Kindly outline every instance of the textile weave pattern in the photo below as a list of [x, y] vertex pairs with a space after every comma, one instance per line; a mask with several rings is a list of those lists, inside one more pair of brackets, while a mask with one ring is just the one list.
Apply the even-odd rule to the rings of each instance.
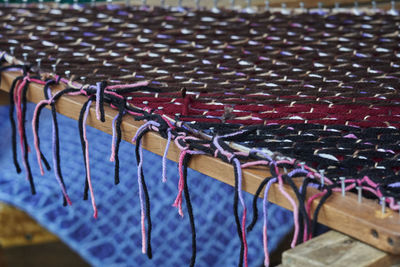
[[[8, 40], [0, 43], [2, 71], [18, 71], [23, 75], [15, 78], [10, 89], [11, 111], [16, 110], [18, 130], [11, 114], [14, 164], [18, 173], [21, 169], [16, 158], [16, 131], [20, 137], [23, 164], [32, 193], [36, 191], [27, 156], [28, 147], [24, 133], [26, 93], [31, 83], [43, 85], [45, 98], [35, 111], [33, 122], [36, 154], [40, 166], [48, 164], [40, 149], [36, 132], [38, 111], [46, 104], [52, 105], [55, 171], [66, 204], [70, 203], [65, 187], [70, 183], [85, 182], [85, 199], [90, 195], [94, 218], [98, 213], [95, 198], [99, 194], [91, 182], [96, 182], [95, 173], [91, 177], [89, 145], [85, 128], [90, 106], [95, 105], [97, 121], [105, 122], [105, 104], [119, 111], [113, 126], [115, 161], [114, 183], [120, 183], [118, 146], [121, 135], [121, 121], [126, 114], [143, 121], [131, 142], [137, 142], [135, 153], [138, 169], [137, 175], [143, 252], [152, 259], [152, 216], [156, 216], [150, 202], [167, 196], [148, 194], [147, 187], [154, 188], [154, 184], [147, 184], [140, 169], [148, 167], [141, 151], [141, 138], [149, 131], [157, 132], [180, 150], [178, 194], [173, 204], [183, 216], [182, 202], [184, 196], [190, 223], [192, 245], [190, 266], [195, 266], [196, 259], [196, 239], [202, 243], [204, 236], [196, 229], [189, 191], [207, 192], [214, 190], [187, 180], [186, 170], [191, 157], [202, 155], [214, 156], [232, 165], [235, 190], [229, 189], [226, 193], [232, 195], [237, 234], [240, 240], [239, 266], [253, 264], [251, 231], [258, 218], [256, 211], [257, 196], [265, 186], [264, 200], [273, 183], [278, 183], [279, 189], [293, 207], [294, 231], [291, 247], [315, 236], [319, 209], [334, 192], [358, 191], [360, 197], [379, 199], [392, 210], [400, 210], [399, 158], [400, 154], [399, 130], [400, 122], [399, 96], [400, 74], [399, 16], [396, 12], [344, 10], [307, 10], [292, 12], [268, 10], [256, 14], [235, 10], [217, 10], [108, 5], [80, 5], [51, 7], [40, 5], [6, 6], [1, 12], [8, 15], [1, 19], [0, 34]], [[72, 96], [83, 95], [87, 98], [80, 111], [78, 127], [87, 180], [64, 182], [59, 172], [57, 127], [55, 101], [65, 94]], [[248, 206], [242, 195], [243, 168], [267, 165], [271, 175], [260, 184], [254, 197], [252, 222], [247, 226]], [[264, 266], [269, 266], [266, 223], [269, 212], [263, 205]], [[297, 202], [282, 189], [285, 182], [290, 186], [297, 198]], [[62, 83], [68, 87], [52, 96], [53, 85]], [[322, 190], [306, 201], [308, 187]], [[314, 212], [307, 206], [317, 198], [321, 198]], [[293, 179], [305, 176], [301, 188], [297, 188]], [[105, 150], [93, 160], [99, 161], [108, 154]], [[120, 154], [122, 167], [128, 157]], [[183, 239], [183, 235], [177, 232], [175, 239]], [[204, 225], [203, 217], [196, 224]], [[108, 209], [100, 203], [99, 208]]]
[[[74, 81], [91, 85], [106, 80], [110, 85], [149, 81], [149, 87], [126, 94], [127, 100], [136, 107], [192, 124], [196, 128], [212, 136], [230, 133], [243, 126], [258, 127], [257, 134], [243, 138], [241, 144], [251, 148], [264, 148], [304, 162], [315, 170], [325, 170], [325, 175], [339, 185], [339, 177], [358, 180], [367, 176], [379, 185], [382, 196], [399, 199], [399, 189], [392, 185], [398, 181], [399, 136], [400, 114], [398, 89], [400, 85], [399, 16], [380, 12], [366, 14], [350, 12], [306, 12], [295, 14], [269, 11], [253, 14], [229, 10], [214, 12], [207, 10], [166, 9], [158, 7], [149, 7], [106, 5], [92, 7], [87, 5], [80, 8], [40, 9], [33, 5], [25, 8], [3, 8], [0, 12], [10, 14], [0, 18], [3, 25], [0, 34], [9, 40], [0, 42], [0, 49], [5, 52], [11, 49], [14, 56], [32, 64], [40, 57], [41, 70], [63, 75], [66, 70]], [[51, 69], [56, 64], [56, 71]]]

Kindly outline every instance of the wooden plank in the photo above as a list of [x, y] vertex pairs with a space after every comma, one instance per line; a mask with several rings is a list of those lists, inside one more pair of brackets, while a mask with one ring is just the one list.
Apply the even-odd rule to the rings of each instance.
[[5, 92], [0, 90], [0, 106], [3, 105], [8, 105], [9, 103], [9, 94]]
[[1, 250], [4, 261], [4, 265], [0, 260], [0, 266], [5, 267], [55, 267], [53, 266], [62, 267], [87, 267], [91, 266], [80, 257], [77, 253], [60, 241], [56, 242], [37, 244], [34, 246], [23, 246], [7, 248]]
[[0, 244], [2, 248], [8, 248], [17, 246], [32, 245], [57, 241], [59, 240], [56, 236], [50, 233], [42, 227], [26, 213], [12, 206], [8, 205], [4, 203], [0, 203]]
[[[386, 251], [400, 255], [400, 217], [398, 213], [388, 210], [383, 216], [380, 212], [380, 206], [373, 200], [364, 199], [362, 203], [358, 203], [356, 195], [349, 193], [344, 197], [335, 193], [323, 206], [319, 215], [319, 222], [327, 226]], [[209, 156], [194, 156], [189, 165], [193, 169], [230, 185], [234, 185], [234, 173], [231, 165]], [[77, 119], [81, 108], [86, 98], [82, 96], [65, 96], [58, 101], [56, 106], [58, 112], [71, 118]], [[248, 192], [254, 194], [260, 183], [264, 178], [271, 175], [265, 168], [243, 170], [243, 189]], [[151, 132], [144, 137], [143, 148], [159, 155], [164, 153], [166, 140], [155, 133]], [[112, 134], [111, 122], [117, 112], [105, 106], [106, 116], [106, 123], [101, 123], [96, 119], [95, 112], [92, 107], [88, 119], [88, 124], [107, 133]], [[123, 139], [130, 142], [135, 133], [142, 123], [136, 121], [130, 116], [125, 116], [122, 125]], [[286, 198], [280, 193], [278, 186], [274, 184], [269, 195], [270, 201], [288, 209], [293, 209]], [[31, 101], [36, 103], [42, 100], [42, 87], [36, 84], [31, 84], [27, 97]], [[11, 83], [17, 74], [8, 72], [3, 74], [0, 89], [8, 91]], [[180, 150], [172, 144], [168, 153], [168, 159], [178, 162]], [[308, 191], [308, 197], [319, 192], [311, 187]], [[285, 185], [285, 190], [293, 197], [295, 196], [290, 187]], [[317, 198], [312, 205], [312, 211], [318, 203]], [[62, 88], [54, 88], [55, 91]]]
[[328, 232], [283, 253], [282, 258], [282, 267], [293, 266], [300, 266], [321, 267], [330, 266], [334, 267], [347, 266], [352, 266], [356, 265], [360, 267], [379, 267], [392, 266], [400, 263], [400, 257], [382, 251], [335, 231], [328, 231]]

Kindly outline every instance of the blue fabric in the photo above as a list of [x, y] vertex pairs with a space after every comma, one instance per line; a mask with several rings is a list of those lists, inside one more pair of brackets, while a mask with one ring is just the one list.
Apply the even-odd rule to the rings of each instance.
[[[24, 173], [17, 174], [12, 163], [11, 144], [11, 131], [8, 118], [8, 107], [4, 106], [0, 108], [0, 151], [0, 200], [14, 205], [26, 211], [42, 225], [55, 234], [91, 264], [95, 266], [186, 266], [189, 262], [191, 251], [190, 227], [187, 213], [184, 206], [185, 215], [182, 219], [172, 204], [176, 196], [178, 180], [178, 168], [176, 163], [168, 161], [167, 183], [161, 183], [161, 157], [144, 150], [144, 173], [150, 194], [153, 225], [152, 239], [153, 251], [153, 259], [149, 260], [141, 252], [140, 213], [134, 145], [122, 141], [120, 151], [121, 166], [120, 173], [121, 183], [114, 187], [114, 164], [109, 161], [111, 136], [93, 128], [87, 126], [90, 151], [90, 161], [95, 197], [99, 212], [97, 221], [92, 217], [93, 213], [90, 201], [82, 201], [85, 172], [79, 138], [77, 122], [58, 114], [61, 151], [61, 165], [68, 192], [74, 205], [63, 208], [61, 193], [53, 172], [46, 172], [44, 176], [40, 175], [34, 153], [30, 153], [30, 161], [38, 194], [32, 196]], [[240, 245], [233, 216], [233, 188], [192, 170], [188, 171], [188, 181], [194, 211], [197, 234], [197, 255], [196, 266], [237, 266]], [[271, 204], [269, 208], [269, 221], [268, 230], [270, 251], [275, 249], [281, 237], [287, 233], [293, 226], [291, 213]], [[250, 266], [259, 266], [263, 261], [262, 238], [262, 220], [248, 236]], [[49, 110], [44, 110], [40, 119], [40, 128], [41, 148], [48, 160], [52, 162], [51, 143], [51, 118]], [[28, 140], [32, 150], [34, 149], [31, 127], [31, 118], [34, 108], [34, 104], [28, 104], [27, 126]], [[251, 206], [252, 195], [244, 193], [248, 208]], [[19, 160], [21, 150], [18, 145]], [[249, 217], [253, 214], [250, 208]], [[259, 206], [261, 212], [261, 200]]]

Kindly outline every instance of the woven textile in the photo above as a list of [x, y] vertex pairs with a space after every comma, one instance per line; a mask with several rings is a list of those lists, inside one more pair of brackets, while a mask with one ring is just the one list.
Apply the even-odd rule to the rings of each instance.
[[[112, 83], [126, 83], [149, 80], [153, 91], [148, 88], [129, 94], [129, 102], [140, 108], [159, 109], [163, 113], [180, 121], [197, 122], [194, 127], [212, 134], [230, 132], [243, 125], [272, 125], [258, 128], [260, 137], [253, 137], [242, 143], [250, 147], [263, 147], [303, 161], [316, 168], [326, 169], [330, 178], [335, 179], [341, 176], [358, 177], [368, 174], [378, 183], [381, 177], [389, 177], [391, 181], [397, 177], [398, 131], [400, 112], [398, 91], [400, 74], [399, 57], [399, 17], [378, 12], [369, 15], [346, 13], [305, 13], [286, 15], [278, 12], [250, 14], [226, 10], [222, 12], [173, 10], [112, 6], [81, 9], [55, 9], [51, 12], [33, 7], [28, 9], [5, 8], [1, 19], [3, 23], [1, 49], [8, 50], [12, 47], [14, 55], [30, 63], [40, 57], [42, 70], [52, 71], [52, 64], [57, 64], [56, 73], [63, 73], [67, 70], [80, 82], [92, 84], [105, 79]], [[213, 124], [222, 122], [234, 125], [229, 131], [221, 131]], [[181, 97], [184, 88], [186, 97]]]
[[[99, 209], [99, 218], [96, 220], [91, 217], [91, 204], [82, 200], [82, 181], [86, 177], [81, 158], [75, 155], [80, 146], [77, 137], [76, 122], [63, 116], [58, 117], [61, 131], [62, 159], [66, 182], [73, 202], [73, 206], [63, 208], [58, 193], [58, 185], [52, 173], [47, 173], [42, 178], [37, 167], [33, 167], [38, 193], [32, 196], [23, 175], [16, 175], [12, 165], [10, 149], [10, 128], [7, 119], [8, 107], [0, 107], [0, 131], [2, 135], [0, 146], [2, 150], [0, 161], [1, 170], [0, 181], [1, 186], [0, 197], [1, 201], [10, 203], [26, 211], [41, 224], [54, 233], [93, 266], [185, 266], [190, 257], [190, 231], [187, 216], [181, 219], [171, 205], [175, 196], [178, 176], [176, 164], [168, 160], [168, 183], [161, 183], [161, 170], [160, 157], [145, 151], [145, 165], [153, 167], [145, 169], [151, 194], [154, 223], [153, 231], [154, 258], [150, 261], [140, 252], [140, 232], [139, 228], [140, 210], [137, 199], [136, 167], [132, 167], [134, 148], [131, 144], [123, 142], [120, 153], [124, 164], [121, 165], [121, 185], [113, 186], [113, 166], [105, 157], [109, 152], [109, 142], [110, 136], [92, 128], [88, 128], [88, 135], [93, 147], [92, 157], [94, 166], [93, 171], [94, 183]], [[194, 211], [198, 222], [198, 266], [237, 266], [237, 251], [239, 243], [235, 236], [235, 225], [231, 210], [231, 195], [234, 188], [193, 171], [189, 171], [189, 181], [192, 191]], [[290, 212], [271, 204], [269, 223], [270, 230], [269, 241], [270, 249], [274, 250], [282, 237], [292, 228], [293, 223]], [[249, 240], [252, 266], [261, 264], [263, 257], [261, 253], [262, 241], [260, 235], [261, 225], [259, 225], [253, 235], [249, 235]], [[47, 154], [51, 153], [50, 133], [47, 129], [52, 127], [50, 112], [46, 111], [43, 115], [43, 126], [41, 130], [43, 151]], [[28, 110], [32, 114], [34, 105], [30, 104]], [[250, 195], [246, 194], [246, 200], [252, 199]]]
[[[5, 6], [2, 10], [0, 33], [4, 40], [0, 42], [2, 71], [13, 70], [21, 73], [10, 88], [12, 105], [10, 116], [13, 135], [13, 162], [17, 171], [21, 170], [16, 155], [16, 137], [19, 133], [23, 166], [33, 194], [36, 189], [29, 163], [27, 139], [25, 135], [26, 95], [30, 82], [44, 85], [44, 100], [36, 107], [33, 118], [35, 149], [40, 167], [51, 169], [40, 147], [37, 132], [39, 115], [42, 107], [52, 105], [53, 155], [55, 174], [63, 195], [65, 205], [70, 204], [67, 187], [61, 174], [55, 102], [63, 95], [85, 95], [87, 99], [80, 112], [78, 127], [86, 173], [84, 198], [90, 198], [95, 218], [98, 213], [90, 170], [89, 141], [86, 132], [86, 121], [90, 107], [94, 105], [98, 121], [105, 122], [104, 104], [119, 111], [113, 122], [112, 155], [115, 185], [119, 183], [121, 124], [123, 116], [131, 115], [144, 122], [131, 141], [137, 142], [135, 152], [138, 169], [138, 191], [141, 214], [142, 252], [152, 257], [151, 235], [152, 228], [149, 187], [144, 178], [145, 160], [141, 147], [141, 139], [149, 130], [157, 132], [180, 149], [178, 193], [173, 203], [182, 217], [185, 201], [191, 229], [192, 246], [191, 267], [196, 262], [196, 231], [187, 178], [187, 166], [193, 155], [210, 155], [232, 164], [234, 170], [233, 211], [240, 244], [239, 266], [247, 266], [251, 255], [247, 237], [257, 220], [257, 216], [248, 224], [248, 208], [242, 192], [242, 169], [257, 165], [267, 166], [272, 174], [260, 184], [257, 195], [266, 187], [264, 198], [275, 181], [292, 206], [295, 230], [292, 245], [309, 239], [314, 234], [319, 208], [334, 191], [358, 191], [366, 197], [377, 198], [394, 210], [400, 210], [399, 149], [399, 119], [400, 55], [399, 34], [400, 18], [394, 10], [363, 13], [358, 10], [286, 12], [247, 13], [238, 11], [148, 7], [131, 7], [111, 5], [51, 8], [31, 6], [22, 7]], [[322, 190], [311, 199], [322, 198], [311, 219], [309, 204], [305, 198], [308, 185]], [[265, 265], [269, 264], [267, 244], [267, 209], [264, 205], [264, 221], [263, 236]], [[281, 186], [285, 181], [292, 187], [298, 202], [284, 192]], [[293, 182], [294, 177], [305, 177], [303, 185], [299, 190]], [[68, 88], [53, 93], [52, 85], [62, 83]], [[252, 212], [256, 215], [257, 200], [255, 196]], [[15, 123], [12, 115], [14, 106], [18, 118]]]

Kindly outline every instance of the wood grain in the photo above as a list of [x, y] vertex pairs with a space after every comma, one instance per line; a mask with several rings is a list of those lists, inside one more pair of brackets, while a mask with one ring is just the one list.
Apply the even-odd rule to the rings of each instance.
[[2, 248], [6, 248], [18, 246], [29, 245], [38, 245], [36, 244], [58, 241], [58, 238], [54, 235], [50, 233], [42, 227], [26, 213], [12, 206], [8, 205], [4, 203], [0, 203], [0, 244]]
[[[364, 199], [362, 203], [358, 203], [356, 195], [349, 193], [344, 197], [335, 193], [323, 206], [319, 215], [319, 222], [331, 228], [344, 233], [380, 249], [396, 254], [400, 254], [400, 217], [398, 213], [388, 210], [384, 216], [380, 213], [380, 206], [373, 200]], [[231, 165], [209, 156], [194, 156], [189, 165], [193, 169], [230, 185], [234, 185], [234, 173]], [[79, 112], [86, 98], [82, 96], [65, 96], [58, 101], [56, 106], [59, 113], [76, 120], [79, 116]], [[266, 169], [258, 168], [243, 171], [243, 190], [254, 194], [261, 181], [270, 174]], [[117, 112], [105, 106], [106, 116], [106, 122], [102, 123], [97, 120], [92, 107], [88, 119], [88, 124], [100, 130], [112, 134], [111, 122]], [[143, 148], [159, 155], [164, 153], [166, 140], [152, 132], [145, 136], [143, 142]], [[122, 125], [123, 139], [130, 142], [135, 133], [142, 123], [136, 121], [130, 116], [125, 116]], [[278, 186], [274, 184], [271, 189], [269, 196], [269, 200], [287, 209], [292, 209], [291, 205], [279, 191]], [[36, 103], [42, 100], [42, 87], [33, 83], [28, 90], [28, 100]], [[8, 92], [11, 82], [17, 75], [17, 73], [3, 73], [1, 89]], [[172, 145], [168, 153], [168, 158], [176, 162], [178, 161], [180, 151], [176, 146]], [[310, 188], [307, 197], [316, 194], [318, 190]], [[285, 185], [284, 188], [289, 194], [294, 195], [290, 187]], [[312, 211], [316, 206], [319, 200], [315, 199], [312, 205]], [[62, 88], [54, 88], [55, 91]], [[297, 183], [302, 182], [298, 179]]]
[[297, 266], [322, 267], [326, 266], [337, 267], [346, 266], [373, 267], [384, 267], [393, 266], [400, 263], [400, 257], [389, 254], [335, 231], [329, 231], [321, 235], [292, 249], [285, 251], [282, 256], [282, 267]]
[[0, 105], [8, 105], [9, 103], [9, 98], [7, 93], [3, 91], [0, 91]]
[[55, 267], [90, 267], [89, 263], [85, 262], [76, 252], [60, 241], [56, 242], [52, 242], [39, 244], [14, 247], [7, 248], [0, 250], [4, 259], [4, 265], [0, 260], [0, 266], [3, 267]]

